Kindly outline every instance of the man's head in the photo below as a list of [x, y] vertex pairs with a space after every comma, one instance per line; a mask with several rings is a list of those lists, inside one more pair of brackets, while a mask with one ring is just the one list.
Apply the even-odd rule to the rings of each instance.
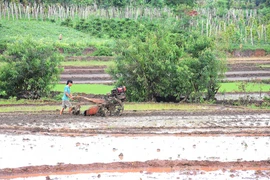
[[66, 85], [72, 86], [73, 82], [72, 80], [67, 80], [67, 84]]

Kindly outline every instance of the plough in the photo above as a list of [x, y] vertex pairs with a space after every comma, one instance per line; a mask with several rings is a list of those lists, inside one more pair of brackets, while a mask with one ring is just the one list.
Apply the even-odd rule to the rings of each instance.
[[[81, 96], [77, 96], [74, 98], [81, 98], [91, 102], [95, 104], [95, 105], [89, 108], [82, 113], [85, 116], [121, 116], [123, 112], [124, 108], [124, 106], [123, 102], [125, 101], [126, 97], [126, 88], [125, 86], [121, 86], [114, 89], [109, 94], [105, 95], [103, 99], [99, 98], [89, 98]], [[73, 115], [77, 115], [81, 114], [80, 110], [81, 106], [77, 105], [72, 107], [72, 113]]]

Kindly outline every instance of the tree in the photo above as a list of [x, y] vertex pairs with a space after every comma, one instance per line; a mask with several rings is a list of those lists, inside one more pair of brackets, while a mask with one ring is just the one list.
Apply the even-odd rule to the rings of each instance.
[[183, 34], [177, 33], [172, 33], [160, 30], [160, 31], [148, 34], [144, 40], [137, 38], [133, 38], [128, 41], [118, 41], [116, 53], [118, 57], [116, 61], [116, 65], [110, 68], [108, 72], [117, 80], [116, 85], [124, 85], [128, 87], [127, 95], [130, 101], [152, 101], [159, 97], [167, 99], [172, 97], [178, 101], [183, 95], [187, 100], [192, 93], [200, 93], [207, 92], [206, 97], [212, 100], [219, 87], [220, 75], [224, 74], [224, 70], [222, 61], [218, 60], [218, 53], [215, 53], [213, 40], [206, 37], [201, 36], [196, 33]]
[[1, 57], [1, 61], [5, 62], [5, 64], [0, 70], [0, 89], [4, 92], [7, 97], [28, 98], [36, 99], [47, 95], [55, 83], [59, 82], [59, 76], [61, 69], [58, 67], [63, 58], [56, 50], [53, 45], [42, 42], [35, 41], [30, 38], [20, 39], [12, 43], [7, 44], [7, 48], [4, 53]]

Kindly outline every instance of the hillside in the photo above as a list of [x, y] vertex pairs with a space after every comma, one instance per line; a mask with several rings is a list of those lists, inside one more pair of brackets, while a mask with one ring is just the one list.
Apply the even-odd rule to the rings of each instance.
[[77, 43], [88, 44], [101, 44], [110, 40], [106, 40], [93, 37], [88, 34], [81, 32], [69, 27], [61, 26], [59, 24], [48, 21], [24, 20], [0, 20], [0, 25], [1, 23], [0, 30], [1, 33], [0, 38], [0, 42], [13, 40], [19, 37], [32, 36], [34, 39], [39, 40], [43, 39], [41, 40], [52, 42], [59, 42], [59, 36], [61, 33], [63, 38], [62, 38], [61, 42], [64, 43], [73, 44]]

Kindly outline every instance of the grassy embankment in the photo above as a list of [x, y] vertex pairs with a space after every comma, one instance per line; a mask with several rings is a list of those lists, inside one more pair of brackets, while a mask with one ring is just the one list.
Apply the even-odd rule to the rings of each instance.
[[[125, 103], [125, 110], [135, 111], [152, 110], [150, 111], [159, 110], [181, 110], [189, 112], [192, 112], [198, 110], [205, 110], [207, 105], [193, 104], [183, 104], [163, 103]], [[33, 112], [39, 113], [42, 111], [59, 111], [61, 107], [61, 103], [59, 102], [57, 103], [60, 105], [45, 105], [39, 106], [37, 103], [37, 106], [1, 106], [0, 111], [0, 113], [11, 112], [26, 112], [24, 113]], [[85, 110], [94, 104], [89, 103], [89, 105], [84, 105], [80, 108], [83, 112]], [[5, 103], [7, 102], [3, 100], [0, 100], [0, 104]], [[74, 101], [73, 104], [77, 104]]]

